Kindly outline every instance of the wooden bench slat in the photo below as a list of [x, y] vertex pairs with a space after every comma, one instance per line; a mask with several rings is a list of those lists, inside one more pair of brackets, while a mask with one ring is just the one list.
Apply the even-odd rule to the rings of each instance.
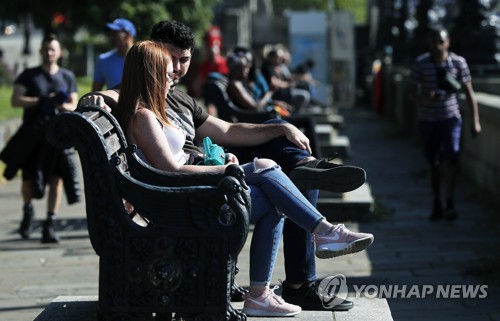
[[93, 121], [97, 119], [100, 115], [98, 111], [84, 111], [86, 112], [82, 112], [82, 115], [87, 118], [93, 120]]
[[104, 139], [106, 139], [106, 144], [108, 148], [107, 155], [108, 153], [108, 157], [109, 157], [121, 149], [120, 141], [117, 134], [115, 133], [114, 133]]
[[104, 136], [114, 128], [114, 126], [109, 120], [104, 117], [100, 117], [95, 120], [94, 119], [94, 124], [98, 126], [99, 129]]

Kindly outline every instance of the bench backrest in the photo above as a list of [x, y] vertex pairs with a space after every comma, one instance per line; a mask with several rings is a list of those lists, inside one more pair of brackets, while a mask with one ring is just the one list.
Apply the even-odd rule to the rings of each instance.
[[155, 209], [160, 210], [163, 205], [155, 205], [150, 202], [140, 206], [144, 198], [138, 197], [135, 193], [148, 193], [152, 190], [154, 194], [160, 188], [164, 192], [176, 192], [176, 188], [183, 187], [218, 187], [226, 193], [232, 194], [239, 201], [235, 203], [231, 198], [225, 197], [225, 202], [233, 202], [232, 206], [242, 206], [239, 211], [249, 210], [250, 202], [248, 191], [237, 191], [225, 190], [221, 183], [222, 178], [233, 177], [237, 180], [230, 182], [239, 185], [245, 185], [243, 172], [239, 166], [229, 167], [223, 175], [208, 173], [199, 174], [175, 173], [157, 170], [144, 162], [136, 155], [136, 145], [128, 145], [124, 134], [116, 119], [109, 113], [97, 107], [87, 107], [76, 112], [66, 113], [61, 114], [49, 123], [48, 138], [51, 143], [59, 148], [67, 148], [74, 145], [79, 152], [85, 185], [86, 207], [90, 236], [95, 250], [99, 254], [100, 245], [96, 242], [100, 237], [92, 233], [98, 229], [95, 225], [98, 219], [96, 213], [101, 213], [103, 205], [102, 200], [104, 195], [109, 207], [122, 208], [124, 199], [142, 209], [141, 215], [150, 214], [149, 220], [156, 216]]

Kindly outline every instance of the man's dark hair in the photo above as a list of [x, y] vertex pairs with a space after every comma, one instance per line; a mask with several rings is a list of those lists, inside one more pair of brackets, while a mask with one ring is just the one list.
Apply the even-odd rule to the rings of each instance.
[[168, 21], [162, 21], [154, 25], [152, 29], [150, 37], [152, 41], [157, 41], [172, 45], [178, 48], [184, 49], [184, 50], [188, 49], [193, 51], [195, 46], [195, 37], [192, 29], [185, 25], [181, 23], [174, 20]]
[[45, 34], [43, 38], [41, 43], [44, 44], [48, 43], [49, 42], [54, 41], [54, 40], [59, 42], [59, 40], [56, 34], [52, 33], [47, 33], [49, 34]]
[[445, 28], [441, 26], [436, 26], [430, 30], [430, 35], [432, 40], [436, 38], [436, 37], [440, 37], [442, 32], [443, 32], [447, 35], [446, 36], [448, 40], [450, 36], [448, 30]]
[[278, 57], [278, 50], [276, 49], [272, 49], [267, 53], [266, 57], [269, 58], [274, 58]]
[[242, 46], [237, 46], [233, 49], [233, 53], [238, 54], [245, 54], [251, 51], [247, 48]]
[[257, 77], [257, 68], [258, 68], [256, 59], [255, 58], [252, 51], [246, 47], [240, 46], [238, 46], [233, 49], [233, 53], [237, 55], [242, 55], [246, 56], [249, 52], [251, 54], [252, 58], [251, 64], [248, 75], [248, 79], [253, 82], [256, 81]]

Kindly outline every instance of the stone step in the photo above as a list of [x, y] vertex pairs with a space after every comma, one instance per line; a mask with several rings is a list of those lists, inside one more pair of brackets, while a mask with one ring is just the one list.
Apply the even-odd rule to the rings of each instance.
[[[372, 299], [364, 298], [348, 298], [354, 302], [354, 308], [349, 311], [345, 312], [311, 311], [304, 311], [293, 318], [293, 320], [338, 321], [364, 321], [368, 320], [375, 321], [391, 321], [393, 320], [389, 306], [385, 299], [376, 298]], [[98, 303], [97, 296], [59, 296], [46, 307], [33, 321], [97, 321]], [[268, 321], [289, 321], [290, 317], [283, 318], [277, 317], [249, 317], [249, 320]], [[237, 309], [242, 309], [244, 303], [233, 303], [233, 307]]]
[[315, 119], [317, 123], [320, 123], [329, 124], [335, 128], [341, 130], [339, 129], [344, 129], [346, 125], [345, 126], [344, 118], [342, 115], [334, 114], [330, 114], [323, 118]]
[[312, 117], [317, 124], [328, 124], [332, 126], [337, 129], [341, 129], [345, 128], [344, 117], [330, 110], [312, 109], [314, 110], [307, 110], [301, 114]]
[[315, 131], [318, 139], [320, 143], [326, 143], [330, 142], [334, 138], [338, 136], [338, 131], [333, 127], [329, 124], [315, 124]]
[[349, 157], [350, 151], [350, 142], [348, 136], [334, 136], [336, 137], [331, 137], [330, 141], [324, 142], [320, 142], [320, 149], [323, 157], [327, 157], [336, 153], [337, 153], [339, 158], [345, 159]]
[[[97, 315], [98, 311], [98, 300], [97, 296], [59, 296], [46, 307], [43, 312], [34, 319], [34, 321], [98, 321]], [[294, 320], [304, 320], [327, 321], [331, 321], [335, 320], [333, 313], [326, 311], [302, 311], [299, 315], [295, 316]], [[252, 317], [248, 320], [269, 321], [290, 321], [289, 317], [284, 318], [274, 317], [270, 318], [266, 317]], [[238, 302], [232, 304], [235, 309], [243, 309], [243, 302]]]
[[368, 321], [366, 320], [375, 321], [393, 321], [392, 314], [388, 303], [386, 299], [380, 298], [347, 298], [354, 302], [354, 308], [347, 312], [334, 312], [334, 320], [337, 321]]
[[318, 200], [317, 209], [331, 222], [356, 221], [368, 221], [373, 213], [374, 201], [369, 184], [365, 183], [360, 187], [353, 191], [341, 194], [323, 191], [320, 191]]
[[[248, 317], [248, 321], [281, 321], [300, 320], [313, 321], [311, 320], [318, 321], [335, 321], [335, 318], [332, 312], [324, 311], [303, 311], [292, 318], [288, 317]], [[243, 302], [233, 302], [233, 307], [237, 309], [243, 309]]]
[[[348, 297], [348, 300], [353, 301], [354, 307], [349, 311], [336, 312], [322, 311], [303, 311], [292, 319], [289, 317], [284, 318], [274, 317], [249, 317], [248, 320], [269, 321], [288, 321], [292, 320], [323, 321], [368, 321], [391, 321], [393, 320], [390, 308], [386, 299], [380, 298], [372, 298], [356, 297], [354, 298]], [[233, 307], [237, 309], [243, 309], [243, 303], [233, 303]]]

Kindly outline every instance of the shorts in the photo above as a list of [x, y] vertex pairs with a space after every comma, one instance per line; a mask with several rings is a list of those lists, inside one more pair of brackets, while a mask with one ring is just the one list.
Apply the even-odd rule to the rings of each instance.
[[437, 121], [419, 121], [419, 129], [423, 145], [425, 158], [432, 165], [438, 165], [443, 161], [457, 162], [459, 157], [461, 137], [462, 119], [458, 117], [454, 117], [449, 119]]

